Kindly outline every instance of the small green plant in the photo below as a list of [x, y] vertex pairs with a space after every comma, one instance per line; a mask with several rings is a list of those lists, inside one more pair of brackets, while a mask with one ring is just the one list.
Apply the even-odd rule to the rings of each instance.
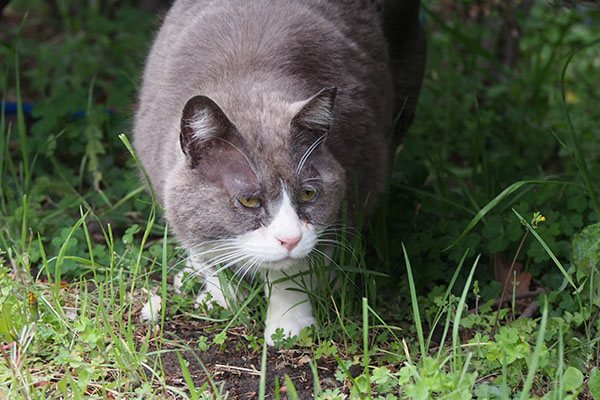
[[[600, 141], [597, 92], [598, 12], [581, 7], [566, 11], [540, 3], [449, 1], [422, 1], [430, 58], [415, 120], [392, 164], [388, 188], [370, 219], [356, 217], [354, 227], [332, 226], [330, 232], [340, 246], [332, 252], [316, 253], [313, 260], [322, 291], [308, 291], [319, 326], [288, 339], [280, 330], [274, 336], [279, 354], [312, 354], [310, 396], [323, 400], [351, 398], [410, 399], [573, 399], [579, 397], [600, 399], [600, 373], [596, 365], [598, 340], [600, 210], [598, 204]], [[261, 332], [266, 305], [260, 280], [239, 283], [249, 295], [231, 310], [193, 308], [201, 284], [189, 279], [181, 294], [171, 293], [166, 277], [181, 267], [185, 256], [168, 236], [158, 209], [135, 172], [135, 157], [126, 156], [129, 143], [118, 138], [130, 128], [131, 106], [155, 19], [140, 12], [131, 1], [54, 2], [12, 0], [2, 15], [0, 94], [0, 399], [105, 398], [229, 398], [225, 384], [198, 360], [204, 355], [242, 354], [254, 367], [260, 354], [259, 399], [306, 396], [291, 374], [271, 393], [268, 371], [274, 352], [268, 351]], [[509, 273], [504, 283], [494, 280], [494, 256], [502, 255], [533, 278], [523, 294], [534, 313], [521, 319], [517, 293], [505, 294], [515, 284], [515, 275]], [[139, 324], [137, 313], [151, 293], [161, 298], [161, 312], [154, 326]], [[169, 321], [197, 327], [191, 348]], [[361, 205], [346, 205], [342, 222], [349, 218]], [[174, 366], [164, 364], [172, 351], [178, 351]], [[481, 255], [469, 270], [461, 268], [475, 255]], [[16, 113], [9, 116], [8, 103], [16, 102]], [[503, 297], [510, 308], [499, 307]]]

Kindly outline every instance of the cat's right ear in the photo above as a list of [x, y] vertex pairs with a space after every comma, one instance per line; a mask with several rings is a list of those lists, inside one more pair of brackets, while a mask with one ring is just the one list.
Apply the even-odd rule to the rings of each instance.
[[199, 95], [190, 99], [186, 104], [183, 111], [181, 120], [180, 141], [181, 148], [183, 152], [188, 158], [192, 168], [196, 165], [200, 158], [204, 154], [210, 149], [225, 143], [230, 142], [232, 135], [235, 135], [236, 129], [235, 127], [216, 103], [208, 97]]
[[323, 89], [309, 99], [305, 101], [292, 104], [292, 109], [299, 108], [291, 123], [292, 127], [299, 129], [308, 129], [324, 134], [328, 132], [333, 119], [333, 113], [334, 103], [337, 92], [337, 87], [329, 87]]

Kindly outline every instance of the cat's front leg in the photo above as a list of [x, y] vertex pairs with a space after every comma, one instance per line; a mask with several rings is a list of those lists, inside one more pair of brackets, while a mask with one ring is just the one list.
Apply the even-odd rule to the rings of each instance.
[[282, 328], [285, 336], [293, 336], [298, 335], [303, 328], [316, 324], [311, 304], [307, 292], [313, 286], [305, 283], [310, 280], [310, 275], [291, 277], [300, 270], [286, 270], [286, 274], [281, 271], [268, 271], [266, 278], [266, 293], [269, 304], [268, 303], [264, 336], [267, 344], [272, 346], [274, 343], [272, 336], [278, 328]]
[[197, 307], [204, 304], [211, 310], [213, 302], [226, 309], [231, 309], [231, 304], [236, 302], [237, 297], [237, 293], [227, 279], [223, 276], [220, 278], [215, 267], [209, 267], [197, 257], [190, 257], [186, 263], [186, 267], [175, 276], [174, 285], [177, 292], [181, 292], [180, 288], [183, 286], [183, 277], [186, 272], [190, 272], [197, 276], [201, 276], [203, 280], [203, 288], [196, 298], [195, 302]]

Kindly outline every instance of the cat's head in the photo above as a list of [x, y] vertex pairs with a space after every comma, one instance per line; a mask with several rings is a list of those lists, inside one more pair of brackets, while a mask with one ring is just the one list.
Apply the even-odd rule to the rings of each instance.
[[169, 176], [165, 195], [167, 219], [188, 251], [196, 256], [206, 252], [214, 263], [244, 265], [248, 268], [282, 269], [297, 260], [308, 256], [318, 243], [319, 234], [338, 217], [345, 190], [345, 172], [327, 149], [327, 136], [333, 120], [333, 110], [336, 88], [326, 88], [307, 100], [290, 103], [279, 103], [271, 109], [257, 110], [255, 118], [237, 117], [236, 125], [212, 99], [198, 95], [188, 101], [182, 113], [180, 139], [183, 162], [174, 169]]

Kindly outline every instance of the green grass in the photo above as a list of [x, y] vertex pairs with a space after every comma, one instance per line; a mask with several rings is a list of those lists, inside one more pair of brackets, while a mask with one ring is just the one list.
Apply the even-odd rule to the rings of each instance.
[[[516, 13], [485, 3], [425, 1], [423, 14], [428, 37], [428, 66], [416, 118], [393, 165], [388, 190], [375, 214], [338, 234], [342, 244], [334, 256], [338, 277], [310, 295], [319, 325], [293, 338], [275, 337], [282, 354], [302, 354], [312, 396], [318, 399], [467, 399], [600, 399], [599, 344], [598, 339], [600, 296], [600, 233], [598, 197], [600, 170], [600, 96], [598, 92], [600, 45], [595, 27], [600, 21], [600, 10], [564, 10], [537, 2], [529, 12]], [[233, 311], [193, 309], [197, 285], [190, 284], [180, 296], [166, 282], [183, 261], [183, 253], [160, 217], [161, 211], [138, 177], [135, 155], [125, 136], [131, 124], [130, 105], [138, 86], [142, 62], [156, 22], [127, 3], [87, 4], [76, 9], [61, 0], [55, 10], [41, 2], [14, 1], [0, 36], [1, 98], [36, 104], [32, 118], [0, 112], [0, 399], [232, 398], [219, 374], [203, 360], [213, 354], [250, 352], [258, 372], [258, 398], [301, 398], [304, 388], [294, 383], [294, 374], [278, 374], [273, 393], [268, 387], [268, 364], [273, 359], [261, 336], [266, 306], [261, 282], [241, 282], [248, 295]], [[499, 49], [500, 26], [514, 14], [521, 29], [516, 60], [509, 62]], [[505, 289], [495, 276], [495, 254], [513, 260], [506, 282], [531, 282], [518, 290]], [[139, 309], [152, 296], [161, 296], [159, 319], [154, 327], [139, 322]], [[177, 322], [201, 325], [193, 339], [179, 337], [171, 331]], [[525, 306], [522, 295], [538, 308], [531, 318], [518, 318]], [[315, 272], [320, 282], [329, 282], [325, 256]], [[507, 302], [499, 311], [493, 303], [502, 296]], [[300, 369], [298, 360], [289, 355], [289, 366]]]

